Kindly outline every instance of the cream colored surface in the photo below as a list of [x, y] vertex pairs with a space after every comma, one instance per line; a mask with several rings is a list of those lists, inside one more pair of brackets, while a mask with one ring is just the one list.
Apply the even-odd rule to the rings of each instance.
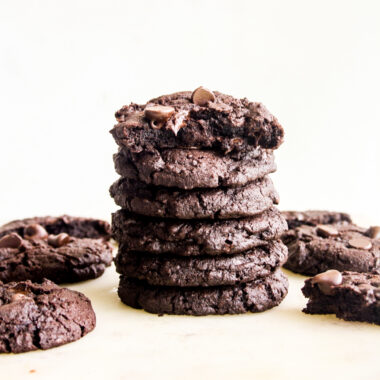
[[300, 312], [306, 302], [300, 291], [304, 278], [287, 272], [290, 278], [290, 293], [279, 307], [263, 313], [232, 316], [212, 316], [202, 317], [168, 316], [159, 317], [124, 306], [117, 298], [116, 289], [118, 279], [112, 267], [102, 278], [69, 287], [83, 292], [92, 300], [97, 316], [97, 328], [81, 340], [55, 349], [16, 355], [0, 355], [0, 376], [8, 380], [19, 379], [154, 379], [206, 379], [319, 380], [323, 379], [374, 380], [380, 378], [379, 355], [380, 327], [363, 323], [350, 323], [339, 320], [332, 316], [309, 316]]
[[[117, 148], [108, 132], [114, 123], [113, 112], [130, 101], [143, 102], [160, 94], [204, 86], [237, 96], [264, 102], [286, 128], [286, 141], [276, 154], [279, 170], [273, 177], [282, 199], [281, 209], [327, 208], [355, 213], [379, 225], [380, 155], [380, 115], [379, 108], [380, 68], [380, 2], [376, 0], [265, 1], [217, 0], [169, 1], [127, 0], [1, 0], [0, 5], [0, 198], [1, 222], [27, 216], [65, 213], [107, 218], [116, 208], [108, 195], [108, 187], [116, 179], [111, 158]], [[292, 275], [289, 295], [280, 307], [259, 315], [196, 318], [182, 317], [159, 317], [130, 309], [120, 304], [115, 293], [117, 278], [112, 269], [103, 278], [74, 286], [92, 299], [98, 318], [97, 329], [81, 341], [52, 350], [18, 355], [0, 355], [0, 375], [2, 379], [224, 379], [376, 379], [380, 378], [380, 328], [366, 324], [342, 322], [333, 317], [304, 315], [300, 311], [305, 303], [300, 291], [303, 278]]]

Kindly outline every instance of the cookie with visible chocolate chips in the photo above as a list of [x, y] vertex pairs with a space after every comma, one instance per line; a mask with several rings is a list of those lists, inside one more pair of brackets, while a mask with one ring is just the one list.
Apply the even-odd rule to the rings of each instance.
[[131, 104], [122, 108], [115, 114], [118, 124], [110, 131], [118, 145], [133, 152], [152, 151], [159, 149], [185, 148], [210, 149], [226, 153], [233, 151], [249, 151], [259, 146], [263, 148], [275, 149], [283, 142], [284, 130], [278, 121], [261, 103], [251, 102], [246, 99], [239, 99], [217, 92], [213, 92], [203, 88], [198, 88], [193, 93], [189, 91], [166, 95], [150, 100], [146, 105]]
[[0, 281], [0, 353], [19, 353], [41, 349], [45, 350], [78, 340], [95, 328], [96, 318], [89, 299], [82, 294], [78, 292], [57, 286], [51, 281], [46, 280], [40, 284], [33, 283], [29, 281], [4, 284]]
[[317, 210], [310, 210], [306, 211], [283, 211], [282, 213], [287, 221], [289, 229], [292, 229], [299, 226], [304, 225], [308, 225], [315, 226], [321, 224], [325, 224], [346, 223], [344, 222], [352, 223], [351, 217], [348, 214], [340, 212], [336, 212]]
[[198, 189], [187, 191], [161, 187], [149, 186], [142, 182], [126, 178], [119, 179], [110, 187], [110, 193], [117, 205], [130, 212], [147, 216], [167, 218], [186, 219], [222, 219], [248, 217], [256, 215], [270, 208], [280, 200], [269, 177], [263, 177], [245, 186], [236, 188]]
[[273, 152], [258, 148], [249, 152], [237, 154], [224, 155], [220, 153], [208, 150], [165, 149], [160, 151], [135, 153], [122, 149], [114, 156], [115, 169], [121, 176], [139, 180], [147, 184], [158, 186], [175, 187], [188, 190], [195, 188], [215, 188], [220, 186], [229, 187], [243, 186], [276, 170]]
[[12, 221], [0, 227], [0, 237], [13, 232], [23, 236], [25, 230], [31, 225], [39, 225], [43, 227], [48, 234], [53, 234], [66, 233], [73, 237], [86, 238], [101, 239], [109, 240], [111, 236], [111, 228], [108, 222], [98, 219], [79, 217], [75, 217], [67, 215], [63, 215], [57, 217], [49, 216], [29, 218]]
[[82, 281], [99, 277], [112, 262], [112, 247], [106, 240], [71, 236], [64, 232], [60, 232], [56, 235], [49, 234], [41, 224], [27, 224], [24, 228], [18, 227], [17, 231], [21, 233], [11, 232], [3, 235], [0, 239], [0, 281], [5, 282], [30, 280], [38, 282], [46, 278], [58, 283]]
[[208, 256], [194, 257], [174, 257], [170, 255], [156, 255], [139, 252], [131, 252], [120, 249], [115, 260], [117, 272], [130, 278], [142, 280], [151, 285], [166, 286], [191, 287], [199, 286], [203, 287], [223, 285], [232, 285], [252, 281], [271, 274], [284, 263], [287, 257], [287, 247], [279, 241], [271, 241], [266, 245], [238, 254], [225, 256], [221, 255], [212, 257]]
[[125, 276], [121, 275], [118, 291], [119, 296], [123, 303], [137, 309], [143, 309], [148, 312], [159, 314], [196, 315], [196, 316], [209, 315], [236, 314], [250, 312], [261, 312], [279, 305], [286, 295], [288, 290], [288, 281], [281, 271], [279, 270], [270, 275], [247, 283], [227, 286], [182, 288], [178, 287], [152, 286], [143, 281], [129, 278]]
[[344, 271], [341, 273], [335, 270], [322, 273], [305, 281], [305, 285], [302, 289], [303, 294], [309, 299], [306, 307], [303, 311], [308, 314], [334, 314], [339, 318], [349, 321], [358, 321], [374, 323], [380, 325], [380, 274], [360, 273], [349, 271]]
[[319, 222], [324, 220], [331, 221], [331, 212], [324, 219], [322, 214], [311, 223], [309, 219], [305, 225], [303, 221], [298, 220], [295, 227], [284, 233], [282, 237], [283, 242], [288, 246], [289, 253], [288, 260], [285, 264], [284, 267], [294, 272], [309, 275], [314, 275], [330, 269], [364, 272], [380, 273], [380, 241], [376, 227], [365, 229], [348, 222], [346, 218], [337, 217], [338, 223], [330, 224], [315, 224], [315, 222]]
[[222, 255], [230, 255], [268, 244], [269, 241], [280, 238], [287, 228], [285, 220], [276, 208], [271, 208], [253, 217], [240, 219], [220, 220], [192, 220], [156, 219], [134, 215], [122, 210], [115, 212], [112, 216], [112, 224], [113, 236], [124, 250], [145, 252], [155, 254], [171, 254], [177, 256]]

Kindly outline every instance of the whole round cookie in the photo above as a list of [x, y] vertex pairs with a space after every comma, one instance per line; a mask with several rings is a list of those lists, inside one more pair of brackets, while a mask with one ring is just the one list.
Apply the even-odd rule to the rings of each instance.
[[277, 148], [283, 142], [284, 130], [275, 117], [260, 103], [250, 102], [246, 99], [236, 99], [231, 96], [216, 92], [212, 92], [203, 88], [199, 88], [192, 92], [180, 92], [150, 100], [146, 105], [131, 104], [122, 108], [115, 114], [118, 124], [110, 131], [118, 145], [134, 152], [152, 151], [156, 149], [191, 148], [216, 150], [226, 153], [233, 151], [244, 151], [251, 150], [258, 146], [271, 149]]
[[89, 299], [81, 293], [57, 286], [53, 282], [46, 280], [40, 284], [33, 283], [29, 281], [24, 282], [4, 284], [0, 282], [0, 353], [18, 353], [41, 349], [47, 349], [62, 345], [79, 339], [95, 328], [96, 318]]
[[110, 189], [110, 193], [116, 204], [128, 211], [147, 216], [168, 218], [189, 219], [217, 218], [222, 219], [248, 217], [258, 214], [272, 207], [274, 203], [278, 203], [279, 199], [278, 195], [269, 177], [264, 177], [242, 187], [232, 188], [185, 190], [179, 191], [169, 188], [149, 186], [142, 182], [125, 178], [121, 178], [112, 185]]
[[7, 282], [29, 280], [38, 282], [46, 278], [58, 283], [82, 281], [99, 277], [112, 262], [112, 248], [109, 242], [102, 239], [80, 238], [71, 236], [65, 233], [60, 233], [56, 235], [49, 235], [45, 229], [39, 224], [30, 224], [20, 231], [20, 235], [14, 232], [3, 235], [0, 239], [0, 281]]
[[109, 240], [111, 236], [111, 228], [108, 222], [98, 219], [79, 217], [75, 217], [67, 215], [63, 215], [57, 217], [49, 216], [29, 218], [12, 221], [0, 227], [0, 237], [13, 232], [23, 235], [23, 231], [30, 225], [38, 224], [45, 228], [48, 234], [53, 234], [66, 233], [73, 237], [84, 238], [91, 238], [95, 239], [102, 238], [106, 240]]
[[301, 225], [284, 233], [282, 240], [288, 247], [289, 253], [288, 260], [285, 264], [284, 267], [294, 272], [309, 275], [315, 275], [330, 269], [335, 269], [341, 271], [350, 271], [380, 273], [380, 233], [375, 231], [380, 231], [379, 227], [367, 229], [362, 228], [347, 222], [344, 223], [311, 225]]
[[135, 153], [121, 149], [114, 157], [116, 171], [123, 177], [139, 180], [145, 183], [157, 186], [174, 187], [187, 190], [195, 188], [214, 188], [222, 186], [227, 187], [243, 186], [276, 170], [273, 152], [257, 148], [247, 153], [226, 155], [214, 151], [204, 150], [167, 149], [160, 151]]
[[119, 296], [123, 303], [134, 308], [143, 309], [148, 312], [160, 314], [196, 315], [198, 316], [216, 314], [220, 315], [225, 314], [234, 314], [250, 312], [261, 312], [274, 307], [281, 303], [287, 293], [288, 287], [288, 280], [279, 270], [270, 275], [252, 282], [235, 285], [226, 286], [185, 288], [175, 287], [159, 287], [150, 285], [140, 280], [130, 279], [125, 276], [121, 276], [118, 292]]
[[203, 287], [223, 285], [232, 285], [255, 280], [261, 277], [268, 276], [286, 261], [287, 255], [287, 249], [285, 245], [278, 241], [271, 241], [265, 246], [256, 248], [236, 255], [207, 257], [207, 256], [198, 257], [194, 258], [190, 257], [175, 257], [168, 255], [155, 255], [138, 252], [129, 252], [120, 250], [115, 260], [116, 268], [117, 272], [130, 278], [142, 280], [151, 285], [187, 287], [194, 287], [199, 286]]
[[271, 240], [278, 239], [287, 229], [286, 221], [277, 209], [273, 207], [253, 217], [240, 219], [220, 220], [193, 220], [155, 219], [133, 215], [121, 209], [112, 215], [112, 226], [113, 236], [124, 250], [146, 252], [156, 254], [167, 253], [182, 256], [214, 255], [239, 253], [266, 244]]

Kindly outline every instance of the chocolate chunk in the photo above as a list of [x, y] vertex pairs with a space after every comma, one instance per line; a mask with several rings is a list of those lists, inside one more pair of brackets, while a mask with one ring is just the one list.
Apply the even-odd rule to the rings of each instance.
[[350, 246], [354, 248], [367, 250], [371, 249], [372, 245], [371, 241], [370, 240], [365, 238], [366, 237], [356, 237], [354, 238], [349, 240], [348, 242]]
[[48, 236], [48, 234], [44, 227], [43, 227], [39, 224], [33, 224], [26, 226], [24, 232], [24, 238], [29, 240], [38, 239], [46, 239]]
[[12, 248], [16, 249], [21, 247], [22, 243], [22, 238], [16, 233], [10, 233], [10, 234], [3, 236], [0, 240], [0, 248]]
[[203, 87], [198, 87], [192, 94], [191, 99], [193, 103], [198, 105], [201, 106], [207, 106], [208, 102], [212, 102], [215, 101], [215, 95], [209, 90]]
[[325, 237], [336, 236], [340, 233], [335, 228], [329, 225], [318, 225], [317, 228], [317, 232], [320, 236]]
[[66, 245], [70, 240], [70, 236], [67, 234], [65, 233], [61, 233], [57, 235], [50, 235], [48, 238], [48, 243], [54, 247], [58, 248], [59, 247]]
[[147, 105], [144, 111], [144, 115], [147, 119], [151, 121], [151, 124], [152, 128], [156, 129], [160, 129], [167, 120], [174, 114], [175, 110], [174, 108], [170, 106], [154, 105]]
[[373, 239], [380, 239], [380, 226], [372, 226], [368, 231], [368, 236]]
[[321, 273], [317, 275], [312, 278], [312, 283], [314, 284], [318, 284], [318, 286], [323, 293], [327, 295], [332, 295], [334, 286], [340, 285], [342, 282], [342, 273], [336, 270], [328, 270], [327, 272]]

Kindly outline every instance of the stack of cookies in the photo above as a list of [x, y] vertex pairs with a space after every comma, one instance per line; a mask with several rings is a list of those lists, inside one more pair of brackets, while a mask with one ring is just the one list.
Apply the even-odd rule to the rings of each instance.
[[112, 227], [113, 235], [120, 245], [115, 261], [117, 270], [120, 274], [119, 295], [122, 301], [128, 305], [154, 313], [203, 315], [210, 314], [228, 314], [263, 311], [279, 304], [287, 293], [288, 281], [279, 268], [287, 259], [287, 249], [280, 239], [287, 227], [286, 221], [274, 205], [278, 203], [278, 195], [268, 174], [276, 170], [273, 152], [283, 141], [283, 129], [274, 116], [270, 114], [262, 104], [239, 99], [200, 87], [193, 92], [182, 92], [153, 99], [145, 105], [130, 104], [115, 113], [118, 122], [111, 131], [120, 149], [114, 158], [116, 171], [121, 177], [110, 187], [110, 194], [122, 209], [113, 214]]

